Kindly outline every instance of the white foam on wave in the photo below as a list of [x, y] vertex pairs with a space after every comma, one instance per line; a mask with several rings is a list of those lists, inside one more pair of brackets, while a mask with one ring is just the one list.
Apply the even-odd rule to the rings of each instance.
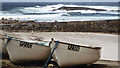
[[116, 6], [89, 6], [77, 5], [66, 5], [62, 4], [59, 4], [55, 5], [51, 5], [48, 7], [54, 7], [59, 8], [64, 6], [67, 7], [85, 7], [90, 8], [101, 9], [105, 9], [109, 11], [110, 10], [118, 10], [118, 7]]
[[[83, 10], [67, 10], [69, 11], [63, 10], [59, 10], [53, 11], [51, 10], [57, 9], [64, 6], [67, 7], [83, 7], [92, 8], [99, 9], [103, 9], [107, 10], [106, 12], [108, 13], [118, 13], [116, 12], [111, 12], [113, 11], [110, 12], [110, 9], [111, 10], [118, 10], [118, 7], [112, 6], [87, 6], [73, 5], [66, 5], [62, 4], [59, 4], [55, 5], [49, 5], [45, 6], [33, 7], [27, 7], [23, 9], [19, 10], [26, 13], [46, 13], [59, 12], [59, 13], [62, 12], [78, 12], [78, 11], [83, 13], [84, 12], [85, 13], [86, 12], [87, 13], [91, 13], [92, 12], [93, 13], [98, 12], [100, 11], [86, 10], [87, 11]], [[103, 12], [105, 11], [101, 11], [99, 12]], [[109, 12], [108, 12], [107, 11], [109, 11]], [[82, 12], [82, 11], [83, 11], [83, 12]]]
[[5, 18], [10, 19], [8, 18], [18, 19], [23, 21], [32, 20], [36, 20], [40, 22], [46, 21], [47, 22], [52, 22], [56, 20], [60, 22], [63, 21], [86, 21], [99, 20], [103, 20], [114, 19], [118, 19], [118, 17], [116, 16], [112, 17], [114, 16], [108, 16], [110, 17], [106, 16], [103, 16], [105, 17], [101, 16], [97, 17], [98, 16], [86, 16], [88, 17], [84, 16], [77, 16], [79, 17], [75, 16], [61, 16], [61, 14], [49, 14], [47, 15], [19, 15], [15, 16], [17, 15], [9, 16], [0, 16], [0, 20], [1, 18]]
[[57, 9], [64, 6], [62, 5], [64, 4], [59, 4], [57, 5], [52, 5], [42, 6], [38, 6], [38, 5], [34, 7], [26, 7], [23, 9], [20, 10], [26, 13], [43, 13], [54, 12], [51, 10]]
[[56, 20], [60, 18], [61, 15], [59, 14], [48, 14], [46, 15], [14, 15], [10, 16], [12, 15], [8, 16], [0, 16], [0, 20], [1, 18], [5, 18], [10, 19], [8, 18], [18, 19], [24, 21], [31, 20], [44, 21], [52, 21], [56, 19]]

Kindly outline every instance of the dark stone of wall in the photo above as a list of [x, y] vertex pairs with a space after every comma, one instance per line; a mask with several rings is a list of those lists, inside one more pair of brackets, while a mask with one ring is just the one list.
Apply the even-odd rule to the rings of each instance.
[[10, 24], [12, 23], [7, 23], [7, 25], [3, 25], [2, 28], [2, 29], [6, 31], [11, 31], [9, 32], [13, 31], [16, 32], [23, 31], [21, 32], [28, 31], [26, 32], [32, 31], [47, 32], [99, 32], [112, 33], [116, 33], [120, 32], [120, 30], [119, 32], [120, 27], [117, 26], [119, 26], [119, 22], [120, 20], [105, 20], [101, 21], [102, 20], [98, 21], [81, 21], [65, 22], [26, 22], [22, 23], [24, 22], [14, 23]]

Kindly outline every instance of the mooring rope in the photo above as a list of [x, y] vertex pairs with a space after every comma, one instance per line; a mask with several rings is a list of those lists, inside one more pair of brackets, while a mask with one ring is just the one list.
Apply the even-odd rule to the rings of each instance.
[[7, 46], [9, 42], [12, 38], [13, 37], [7, 37], [5, 35], [5, 38], [7, 38], [7, 41], [4, 46], [2, 50], [2, 53], [4, 51]]
[[44, 66], [44, 68], [47, 68], [48, 63], [50, 60], [52, 56], [52, 55], [57, 47], [59, 43], [59, 41], [56, 41], [56, 43], [54, 47], [49, 56]]

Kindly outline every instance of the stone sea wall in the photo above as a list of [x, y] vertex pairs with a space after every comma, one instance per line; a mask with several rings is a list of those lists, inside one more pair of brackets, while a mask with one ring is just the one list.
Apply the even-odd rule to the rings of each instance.
[[106, 20], [90, 21], [78, 21], [62, 22], [56, 22], [58, 21], [52, 22], [43, 22], [27, 21], [23, 21], [13, 20], [1, 19], [0, 22], [0, 29], [5, 31], [14, 32], [29, 32], [33, 31], [42, 32], [97, 32], [112, 33], [119, 33], [120, 31], [119, 32], [120, 26], [119, 28], [120, 19], [116, 20]]

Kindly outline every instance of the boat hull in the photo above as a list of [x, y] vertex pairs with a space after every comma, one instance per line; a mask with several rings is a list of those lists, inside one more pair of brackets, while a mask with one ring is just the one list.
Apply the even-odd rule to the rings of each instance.
[[1, 38], [0, 40], [0, 56], [2, 56], [2, 42], [3, 42]]
[[[79, 46], [78, 46], [74, 48], [72, 48], [76, 45], [70, 44], [59, 43], [57, 48], [56, 49], [53, 54], [53, 57], [60, 67], [61, 66], [73, 66], [78, 65], [91, 64], [99, 60], [100, 56], [100, 49], [95, 49], [87, 47]], [[55, 44], [55, 42], [51, 42], [50, 46], [53, 50], [53, 48]], [[77, 48], [78, 47], [80, 48]]]
[[[7, 50], [5, 46], [7, 39], [0, 39], [0, 54], [3, 55], [1, 54], [5, 55], [9, 55], [8, 54]], [[4, 51], [3, 49], [4, 47]]]
[[[45, 46], [38, 44], [32, 44], [32, 46], [25, 45], [27, 43], [25, 41], [21, 43], [21, 41], [15, 40], [13, 40], [13, 39], [9, 41], [7, 48], [9, 56], [11, 61], [15, 63], [21, 63], [33, 61], [39, 61], [46, 60], [48, 58], [50, 51], [50, 47], [49, 46]], [[23, 44], [24, 42], [25, 44]]]

